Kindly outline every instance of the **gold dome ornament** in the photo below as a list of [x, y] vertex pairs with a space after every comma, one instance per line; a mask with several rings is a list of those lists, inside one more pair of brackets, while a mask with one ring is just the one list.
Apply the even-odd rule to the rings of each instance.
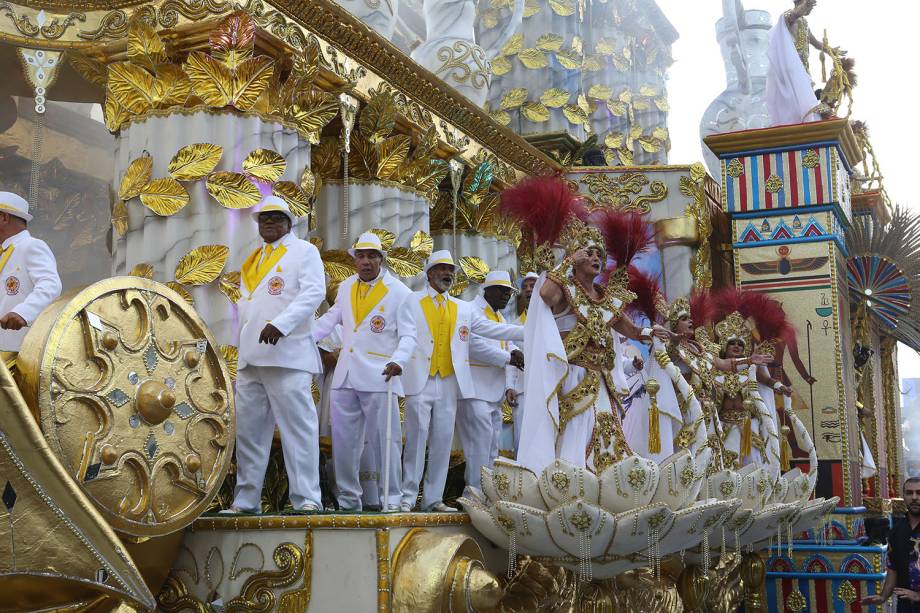
[[103, 516], [118, 531], [136, 537], [154, 537], [180, 530], [199, 516], [214, 498], [229, 468], [235, 434], [235, 419], [230, 375], [219, 348], [202, 320], [182, 297], [164, 285], [139, 277], [117, 277], [99, 282], [61, 297], [40, 315], [26, 337], [17, 360], [23, 395], [38, 421], [51, 449]]

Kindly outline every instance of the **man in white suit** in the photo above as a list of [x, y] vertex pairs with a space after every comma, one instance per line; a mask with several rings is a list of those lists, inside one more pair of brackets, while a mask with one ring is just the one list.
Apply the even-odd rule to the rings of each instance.
[[[480, 488], [480, 470], [482, 466], [490, 466], [498, 455], [503, 418], [501, 407], [503, 399], [513, 406], [516, 402], [515, 379], [514, 368], [510, 364], [513, 358], [518, 362], [523, 361], [523, 353], [508, 341], [492, 340], [473, 334], [470, 344], [470, 365], [472, 370], [474, 393], [472, 397], [461, 399], [458, 404], [457, 427], [466, 462], [465, 481], [468, 486]], [[482, 286], [482, 293], [469, 303], [474, 310], [496, 323], [506, 323], [501, 311], [507, 306], [515, 290], [507, 271], [498, 270], [489, 272]]]
[[[491, 321], [468, 303], [450, 296], [448, 292], [453, 282], [456, 268], [449, 250], [432, 252], [426, 265], [427, 287], [408, 296], [401, 308], [416, 322], [417, 346], [403, 373], [403, 388], [407, 398], [405, 419], [406, 441], [403, 457], [403, 470], [401, 511], [409, 511], [414, 506], [424, 472], [424, 489], [421, 507], [423, 511], [450, 512], [457, 510], [444, 504], [442, 498], [449, 462], [458, 397], [471, 398], [476, 394], [469, 362], [470, 335], [474, 334], [499, 340], [523, 340], [523, 327]], [[514, 366], [523, 366], [522, 355], [511, 361]], [[428, 466], [424, 471], [426, 446], [428, 450]]]
[[[381, 504], [385, 511], [397, 511], [400, 503], [400, 464], [401, 434], [397, 396], [404, 395], [400, 376], [415, 347], [415, 323], [410, 314], [399, 308], [412, 291], [382, 267], [387, 255], [377, 234], [363, 233], [348, 252], [354, 259], [358, 273], [342, 281], [334, 305], [314, 325], [313, 338], [319, 340], [330, 334], [339, 323], [342, 327], [342, 346], [333, 375], [331, 405], [333, 458], [340, 510], [362, 510], [362, 489], [359, 479], [360, 462], [364, 445], [366, 428], [374, 427], [368, 438], [374, 466], [379, 475], [389, 469], [389, 494], [382, 491], [382, 477], [378, 480]], [[390, 450], [390, 466], [384, 467], [387, 436], [387, 411], [391, 412]], [[388, 384], [393, 394], [392, 403], [388, 406]]]
[[321, 372], [320, 357], [311, 332], [315, 311], [325, 297], [324, 268], [317, 248], [308, 242], [297, 238], [290, 232], [294, 219], [287, 204], [276, 196], [267, 196], [253, 216], [264, 244], [251, 253], [241, 267], [242, 296], [238, 302], [239, 332], [239, 367], [236, 386], [237, 426], [237, 479], [232, 512], [259, 512], [262, 486], [276, 422], [280, 432], [292, 506], [297, 510], [315, 511], [320, 509], [318, 418], [311, 391], [312, 377]]
[[30, 235], [26, 225], [32, 218], [29, 212], [29, 204], [25, 199], [11, 192], [0, 192], [0, 239], [2, 246], [0, 253], [0, 278], [4, 286], [0, 294], [0, 351], [18, 352], [28, 329], [40, 313], [60, 295], [62, 288], [54, 256], [45, 242]]

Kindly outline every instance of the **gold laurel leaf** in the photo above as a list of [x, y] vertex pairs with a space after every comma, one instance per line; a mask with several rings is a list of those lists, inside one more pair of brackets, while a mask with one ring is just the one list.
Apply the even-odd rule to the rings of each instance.
[[603, 70], [604, 66], [603, 60], [601, 56], [592, 54], [585, 56], [582, 67], [586, 71], [593, 72]]
[[550, 113], [546, 106], [538, 102], [527, 102], [522, 107], [522, 113], [527, 120], [538, 123], [548, 121], [550, 117]]
[[207, 190], [221, 206], [231, 209], [240, 209], [252, 207], [260, 202], [262, 198], [259, 188], [247, 177], [240, 173], [224, 171], [211, 173], [208, 177], [206, 184]]
[[154, 273], [154, 269], [152, 265], [148, 263], [140, 263], [135, 265], [127, 275], [132, 276], [140, 277], [148, 279], [153, 279]]
[[620, 72], [628, 72], [631, 67], [631, 63], [629, 59], [618, 53], [615, 53], [611, 56], [614, 67]]
[[653, 97], [657, 95], [657, 91], [655, 87], [648, 85], [642, 85], [639, 90], [639, 94], [646, 97]]
[[177, 152], [168, 165], [168, 171], [173, 178], [180, 181], [192, 181], [200, 179], [214, 170], [222, 157], [223, 147], [209, 143], [196, 143], [183, 147]]
[[617, 148], [617, 153], [619, 157], [621, 163], [625, 165], [630, 166], [634, 165], [634, 156], [632, 152], [628, 148], [624, 147]]
[[196, 286], [211, 283], [219, 277], [229, 256], [229, 248], [223, 245], [205, 245], [193, 249], [183, 256], [178, 263], [175, 270], [175, 279], [178, 283]]
[[650, 108], [650, 104], [646, 99], [635, 97], [633, 99], [632, 106], [635, 111], [645, 111]]
[[274, 70], [274, 60], [266, 56], [257, 56], [245, 60], [237, 67], [232, 80], [232, 104], [238, 109], [244, 111], [251, 110], [267, 88], [271, 81]]
[[412, 237], [409, 248], [423, 258], [429, 257], [433, 250], [433, 238], [422, 230], [418, 230]]
[[118, 236], [123, 236], [126, 234], [128, 227], [128, 214], [127, 207], [124, 200], [118, 200], [113, 207], [112, 216], [112, 225], [115, 232]]
[[189, 305], [194, 306], [194, 299], [189, 291], [182, 285], [174, 281], [171, 281], [164, 284], [178, 294], [186, 301]]
[[618, 96], [619, 101], [625, 104], [630, 104], [632, 101], [632, 93], [629, 89], [624, 89]]
[[114, 96], [107, 92], [103, 109], [105, 124], [106, 128], [111, 132], [116, 132], [120, 129], [121, 125], [130, 119], [130, 116], [126, 109], [119, 104]]
[[500, 104], [500, 110], [509, 110], [519, 107], [527, 99], [528, 93], [527, 88], [515, 88], [506, 92], [502, 98]]
[[105, 88], [108, 77], [106, 65], [102, 62], [91, 58], [79, 52], [68, 52], [69, 61], [71, 65], [83, 79], [98, 86]]
[[461, 269], [470, 280], [477, 283], [483, 283], [490, 270], [488, 264], [481, 258], [473, 256], [460, 257], [458, 262]]
[[582, 57], [580, 53], [573, 49], [563, 49], [555, 52], [556, 60], [565, 68], [571, 70], [582, 68]]
[[608, 86], [601, 84], [595, 84], [589, 89], [588, 94], [589, 97], [600, 100], [604, 100], [608, 98], [612, 95], [612, 89]]
[[219, 347], [221, 355], [225, 362], [229, 376], [231, 381], [235, 381], [237, 377], [238, 365], [238, 347], [231, 345], [220, 345]]
[[356, 272], [354, 260], [345, 250], [328, 250], [321, 253], [321, 257], [326, 275], [334, 282], [339, 283]]
[[662, 112], [669, 112], [669, 105], [666, 97], [659, 97], [654, 100], [656, 107]]
[[449, 172], [449, 167], [447, 161], [440, 159], [432, 159], [428, 161], [428, 169], [419, 176], [415, 187], [422, 192], [434, 191]]
[[469, 280], [463, 272], [462, 270], [457, 270], [455, 276], [454, 281], [449, 290], [448, 291], [449, 295], [456, 297], [460, 296], [469, 285]]
[[126, 169], [119, 187], [119, 198], [123, 200], [128, 200], [139, 195], [143, 189], [150, 181], [152, 172], [153, 160], [149, 155], [145, 155], [132, 161]]
[[192, 83], [180, 65], [162, 64], [157, 67], [157, 85], [159, 96], [157, 103], [157, 108], [165, 108], [184, 105], [191, 93]]
[[161, 96], [160, 85], [153, 76], [141, 67], [125, 62], [109, 64], [108, 70], [107, 93], [115, 98], [118, 103], [132, 113], [140, 114], [152, 109]]
[[376, 235], [380, 239], [383, 250], [388, 251], [394, 244], [396, 240], [396, 235], [392, 232], [388, 230], [379, 228], [374, 228], [369, 231]]
[[241, 296], [241, 273], [238, 271], [230, 271], [219, 276], [219, 289], [232, 303], [237, 303]]
[[166, 63], [167, 59], [165, 45], [154, 29], [147, 23], [140, 19], [133, 19], [129, 25], [127, 40], [127, 59], [133, 64], [154, 70], [158, 64]]
[[419, 274], [423, 271], [424, 265], [423, 259], [413, 252], [406, 248], [398, 247], [388, 252], [386, 262], [389, 269], [397, 275], [401, 277], [412, 277]]
[[642, 136], [637, 140], [644, 151], [648, 153], [653, 153], [661, 151], [662, 146], [661, 142], [654, 138], [649, 136]]
[[535, 48], [527, 48], [518, 53], [518, 57], [524, 66], [530, 69], [539, 69], [548, 66], [548, 60], [545, 53]]
[[407, 135], [398, 135], [379, 141], [376, 146], [377, 154], [377, 166], [376, 175], [378, 179], [385, 180], [390, 179], [395, 177], [407, 158], [411, 141], [411, 137]]
[[575, 0], [549, 0], [549, 4], [551, 8], [557, 15], [565, 17], [573, 15], [576, 10], [576, 4]]
[[525, 0], [524, 18], [528, 18], [533, 16], [537, 14], [542, 10], [542, 6], [540, 5], [539, 0]]
[[524, 38], [523, 33], [518, 33], [511, 37], [500, 50], [500, 54], [504, 56], [511, 56], [520, 52], [523, 47]]
[[667, 128], [661, 127], [656, 127], [652, 132], [653, 139], [654, 138], [662, 141], [666, 141], [669, 137], [669, 133]]
[[364, 108], [360, 111], [358, 122], [359, 133], [372, 144], [379, 142], [391, 134], [395, 126], [397, 115], [397, 109], [393, 94], [382, 92], [371, 97]]
[[574, 36], [571, 42], [571, 49], [579, 54], [583, 54], [583, 39], [579, 36]]
[[536, 46], [539, 50], [554, 52], [560, 50], [564, 42], [564, 38], [558, 34], [548, 33], [539, 37], [536, 42]]
[[705, 166], [698, 162], [691, 164], [690, 169], [690, 177], [695, 183], [699, 183], [703, 181], [707, 175], [707, 172]]
[[167, 216], [174, 214], [186, 206], [189, 201], [190, 197], [185, 187], [172, 178], [168, 177], [154, 180], [145, 186], [140, 194], [142, 204], [158, 215]]
[[317, 146], [311, 148], [310, 155], [312, 172], [316, 175], [328, 179], [333, 179], [338, 178], [341, 170], [342, 154], [340, 147], [340, 139], [336, 137], [323, 137]]
[[563, 113], [570, 123], [577, 125], [585, 124], [587, 121], [587, 115], [583, 109], [576, 105], [567, 104], [563, 108]]
[[547, 90], [541, 95], [540, 100], [545, 106], [552, 108], [557, 108], [561, 107], [567, 103], [570, 97], [570, 93], [560, 88], [552, 88]]
[[322, 179], [313, 174], [309, 168], [305, 168], [301, 176], [300, 183], [300, 188], [307, 197], [308, 199], [316, 197], [318, 194], [318, 188], [321, 183]]
[[500, 14], [498, 10], [490, 9], [483, 12], [481, 21], [482, 25], [485, 29], [490, 29], [495, 28], [498, 24]]
[[595, 52], [602, 55], [613, 55], [615, 51], [615, 44], [613, 40], [607, 38], [601, 37], [598, 41], [595, 46]]
[[627, 111], [627, 107], [624, 103], [617, 100], [611, 100], [613, 99], [607, 101], [607, 107], [610, 112], [615, 116], [621, 117], [626, 115]]
[[318, 132], [330, 122], [339, 111], [339, 103], [335, 96], [319, 90], [312, 89], [298, 96], [297, 102], [287, 109], [286, 115], [294, 122], [299, 133], [303, 136]]
[[251, 178], [270, 183], [279, 179], [284, 173], [286, 169], [286, 162], [283, 156], [272, 150], [261, 148], [252, 151], [242, 162], [242, 172]]
[[418, 160], [430, 157], [436, 150], [438, 142], [438, 135], [436, 127], [432, 125], [419, 137], [419, 141], [412, 152], [411, 159]]
[[500, 125], [504, 126], [508, 126], [511, 122], [511, 118], [510, 114], [503, 110], [497, 110], [489, 113], [491, 119]]
[[622, 146], [624, 141], [624, 136], [622, 133], [612, 132], [606, 136], [604, 140], [604, 144], [608, 147], [612, 149], [616, 149]]
[[297, 217], [301, 217], [309, 215], [312, 209], [310, 205], [308, 197], [302, 189], [296, 184], [290, 181], [280, 181], [273, 184], [272, 189], [272, 194], [281, 198], [287, 203], [293, 215]]
[[204, 103], [213, 107], [225, 107], [232, 101], [234, 89], [233, 84], [233, 76], [229, 68], [202, 52], [196, 51], [189, 54], [185, 66], [185, 70], [192, 84], [195, 96], [201, 98]]
[[506, 74], [511, 70], [512, 66], [511, 62], [504, 56], [497, 56], [492, 62], [492, 68], [493, 74], [500, 76]]
[[215, 29], [210, 33], [209, 42], [213, 56], [233, 70], [241, 61], [249, 57], [252, 53], [256, 27], [254, 20], [245, 11], [237, 11], [221, 21]]
[[643, 129], [642, 126], [637, 124], [638, 125], [633, 125], [630, 129], [629, 134], [631, 139], [636, 139], [642, 136]]

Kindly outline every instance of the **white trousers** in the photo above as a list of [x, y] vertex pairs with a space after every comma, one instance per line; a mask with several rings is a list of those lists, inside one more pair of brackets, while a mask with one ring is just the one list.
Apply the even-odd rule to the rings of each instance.
[[247, 366], [239, 370], [236, 386], [237, 441], [236, 445], [237, 473], [234, 506], [247, 511], [258, 511], [261, 507], [261, 493], [275, 426], [279, 428], [289, 485], [290, 500], [295, 510], [309, 503], [320, 506], [318, 418], [311, 391], [312, 375], [306, 372], [282, 367]]
[[481, 489], [481, 466], [490, 467], [498, 455], [502, 424], [502, 416], [500, 404], [476, 399], [460, 399], [458, 403], [456, 426], [464, 454], [466, 466], [464, 474], [466, 485]]
[[[459, 391], [455, 376], [444, 378], [436, 376], [429, 378], [420, 394], [407, 397], [405, 416], [406, 440], [403, 456], [402, 502], [414, 506], [424, 472], [424, 490], [421, 508], [425, 510], [442, 501], [450, 458]], [[425, 471], [426, 445], [428, 452], [428, 465]]]
[[[375, 472], [381, 475], [386, 446], [387, 392], [362, 392], [347, 387], [332, 390], [331, 409], [333, 452], [339, 506], [343, 510], [362, 510], [362, 486], [360, 480], [360, 472]], [[398, 505], [401, 499], [400, 488], [401, 469], [400, 462], [401, 431], [398, 403], [394, 394], [392, 405], [389, 409], [392, 413], [389, 495], [389, 504]], [[383, 475], [377, 479], [378, 499], [383, 500]], [[365, 453], [365, 439], [369, 444]], [[361, 462], [364, 455], [368, 458]]]

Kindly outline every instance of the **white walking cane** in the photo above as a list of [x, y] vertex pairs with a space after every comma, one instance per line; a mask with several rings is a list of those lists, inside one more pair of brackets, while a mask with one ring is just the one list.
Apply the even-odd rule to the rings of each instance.
[[390, 470], [391, 451], [392, 435], [392, 420], [393, 382], [392, 377], [387, 382], [386, 426], [386, 445], [384, 453], [383, 478], [383, 496], [382, 511], [386, 513], [389, 509], [389, 492]]

